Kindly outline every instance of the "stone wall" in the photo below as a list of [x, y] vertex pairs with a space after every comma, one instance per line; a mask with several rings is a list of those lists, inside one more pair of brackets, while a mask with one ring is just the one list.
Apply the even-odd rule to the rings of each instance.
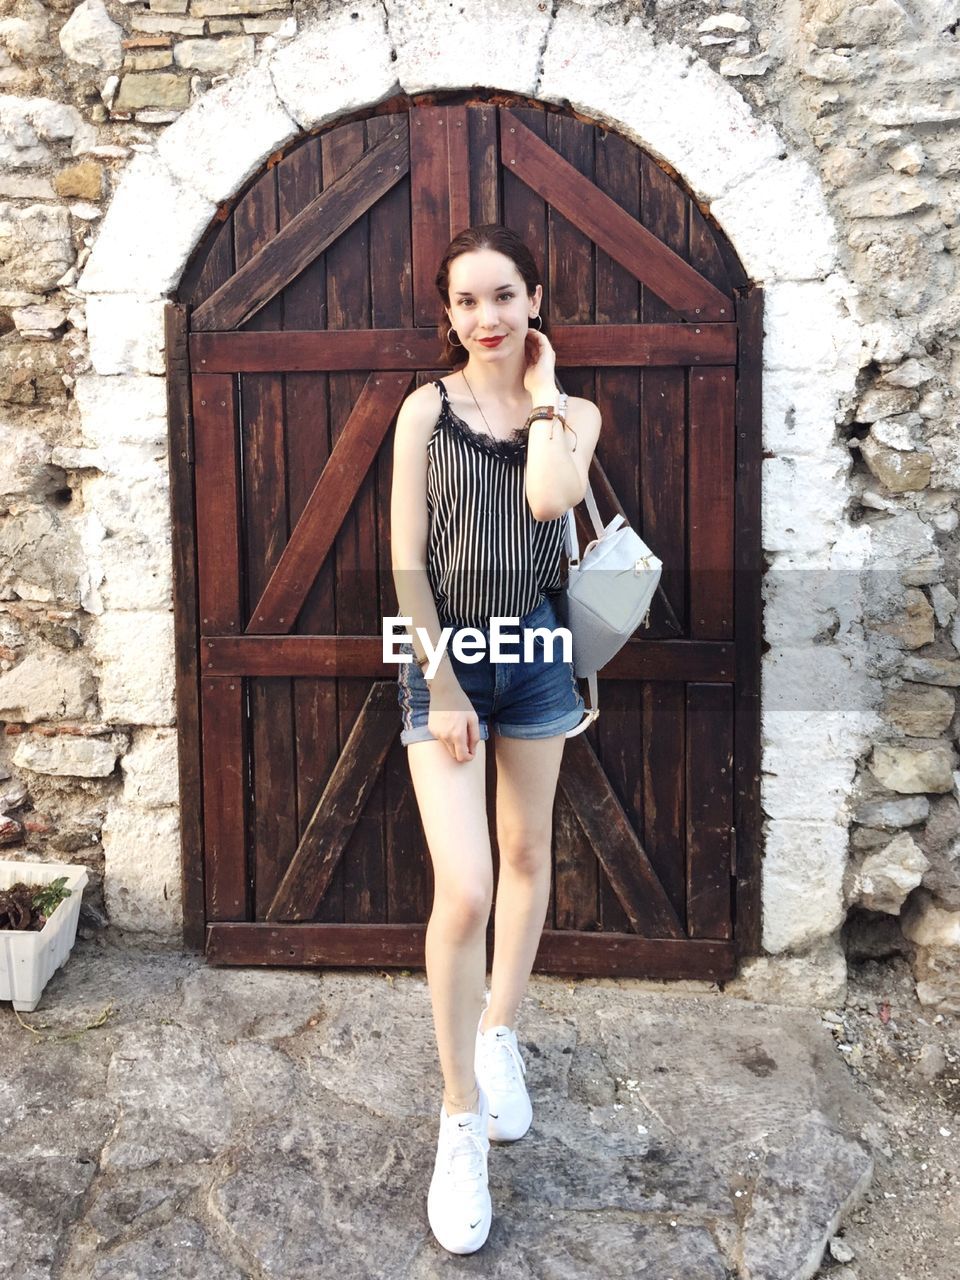
[[0, 833], [5, 855], [83, 859], [95, 872], [83, 919], [178, 940], [180, 901], [170, 562], [161, 316], [187, 256], [222, 201], [295, 134], [391, 94], [463, 86], [466, 49], [475, 83], [569, 105], [633, 138], [678, 173], [730, 236], [751, 277], [765, 284], [763, 540], [768, 565], [763, 683], [764, 951], [727, 990], [759, 998], [830, 1000], [843, 988], [844, 953], [911, 956], [922, 1000], [960, 1004], [960, 879], [956, 686], [960, 683], [957, 540], [960, 457], [955, 417], [960, 311], [955, 274], [960, 102], [956, 87], [959, 4], [835, 3], [661, 5], [485, 0], [455, 8], [435, 0], [293, 5], [277, 0], [85, 0], [81, 5], [0, 0], [0, 459]]

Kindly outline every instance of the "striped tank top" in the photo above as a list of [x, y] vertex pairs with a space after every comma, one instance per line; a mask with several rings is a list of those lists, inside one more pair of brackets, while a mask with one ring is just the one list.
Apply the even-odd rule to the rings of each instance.
[[427, 551], [428, 576], [441, 625], [488, 627], [490, 617], [521, 617], [537, 607], [545, 592], [560, 589], [565, 516], [543, 522], [535, 520], [525, 497], [527, 428], [518, 428], [511, 439], [498, 440], [474, 431], [453, 411], [443, 382], [435, 380], [443, 405], [428, 444], [427, 502], [429, 524]]

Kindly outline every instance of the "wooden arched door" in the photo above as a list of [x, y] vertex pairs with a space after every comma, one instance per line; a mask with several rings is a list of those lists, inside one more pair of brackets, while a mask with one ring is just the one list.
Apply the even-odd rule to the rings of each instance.
[[190, 264], [167, 317], [186, 938], [216, 963], [421, 965], [433, 879], [399, 735], [394, 667], [381, 663], [380, 619], [397, 611], [391, 576], [388, 521], [392, 423], [404, 395], [438, 373], [436, 265], [448, 238], [469, 223], [502, 222], [521, 233], [539, 257], [561, 380], [567, 391], [596, 400], [605, 419], [591, 481], [607, 519], [619, 508], [662, 558], [665, 567], [648, 625], [602, 674], [600, 721], [566, 747], [556, 808], [553, 891], [536, 968], [556, 972], [729, 978], [739, 952], [756, 950], [759, 843], [759, 439], [760, 303], [724, 237], [673, 179], [631, 142], [581, 119], [520, 100], [462, 95], [439, 104], [400, 99], [296, 142], [223, 210]]

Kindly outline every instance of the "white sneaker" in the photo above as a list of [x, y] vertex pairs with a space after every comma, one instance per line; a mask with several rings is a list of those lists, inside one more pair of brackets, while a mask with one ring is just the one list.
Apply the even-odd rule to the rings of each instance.
[[428, 1194], [427, 1212], [430, 1226], [438, 1242], [451, 1253], [464, 1254], [476, 1251], [485, 1243], [491, 1226], [492, 1212], [488, 1183], [487, 1156], [489, 1144], [487, 1133], [489, 1104], [481, 1087], [479, 1091], [479, 1112], [446, 1114], [445, 1106], [441, 1106], [436, 1163]]
[[[532, 1121], [532, 1106], [525, 1084], [525, 1066], [519, 1051], [516, 1033], [505, 1025], [491, 1026], [485, 1032], [481, 1032], [482, 1014], [477, 1029], [475, 1049], [475, 1073], [480, 1086], [487, 1096], [489, 1107], [488, 1137], [493, 1140], [510, 1141], [519, 1139], [527, 1132]], [[489, 1003], [489, 995], [484, 1008], [484, 1014]]]

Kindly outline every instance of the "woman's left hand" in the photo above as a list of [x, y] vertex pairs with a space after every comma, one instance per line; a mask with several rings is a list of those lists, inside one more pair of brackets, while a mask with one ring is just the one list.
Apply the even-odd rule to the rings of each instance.
[[539, 330], [529, 329], [526, 339], [526, 349], [528, 362], [523, 379], [525, 389], [533, 395], [539, 390], [546, 388], [554, 388], [556, 355], [548, 338]]

